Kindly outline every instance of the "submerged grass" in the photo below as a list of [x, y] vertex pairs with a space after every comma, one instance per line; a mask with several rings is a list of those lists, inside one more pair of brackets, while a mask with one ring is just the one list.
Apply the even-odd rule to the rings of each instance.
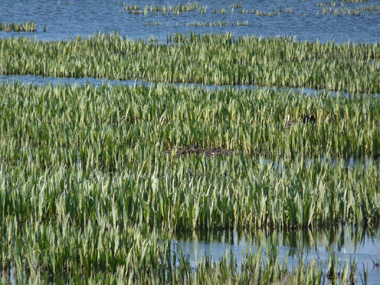
[[347, 44], [298, 42], [293, 38], [270, 38], [244, 37], [235, 39], [231, 34], [219, 35], [212, 34], [202, 35], [191, 33], [190, 35], [176, 34], [168, 36], [166, 45], [149, 42], [127, 40], [117, 34], [98, 34], [88, 39], [78, 38], [74, 40], [53, 42], [42, 42], [24, 38], [0, 39], [0, 74], [28, 74], [61, 77], [89, 77], [119, 79], [141, 79], [150, 81], [215, 84], [253, 84], [261, 86], [303, 87], [319, 89], [341, 90], [353, 93], [361, 92], [378, 93], [380, 89], [380, 49], [378, 44]]

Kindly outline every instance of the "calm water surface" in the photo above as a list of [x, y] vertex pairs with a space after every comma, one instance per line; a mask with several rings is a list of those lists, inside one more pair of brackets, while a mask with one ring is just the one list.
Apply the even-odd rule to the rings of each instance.
[[338, 268], [343, 266], [348, 262], [353, 262], [355, 258], [357, 262], [357, 280], [359, 285], [361, 282], [359, 271], [363, 276], [363, 265], [368, 272], [368, 284], [379, 284], [380, 276], [380, 268], [374, 268], [373, 261], [380, 262], [380, 233], [378, 229], [368, 229], [338, 226], [332, 229], [300, 230], [283, 232], [264, 230], [249, 232], [228, 231], [200, 232], [185, 233], [177, 234], [171, 244], [172, 250], [178, 253], [182, 250], [183, 254], [189, 258], [191, 266], [195, 267], [197, 261], [199, 262], [203, 256], [207, 256], [218, 262], [227, 253], [232, 254], [238, 265], [243, 261], [243, 253], [250, 251], [254, 253], [260, 246], [266, 252], [270, 251], [269, 246], [278, 250], [278, 258], [280, 263], [284, 264], [287, 257], [288, 261], [288, 268], [296, 267], [300, 259], [310, 263], [313, 259], [323, 264], [323, 271], [327, 271], [329, 257], [334, 253], [338, 263]]
[[[0, 32], [0, 37], [21, 36], [35, 37], [40, 40], [56, 40], [73, 38], [79, 35], [86, 37], [92, 35], [97, 31], [106, 32], [119, 31], [121, 35], [134, 39], [138, 38], [147, 39], [151, 36], [165, 40], [167, 34], [179, 32], [186, 33], [193, 31], [199, 33], [220, 33], [231, 32], [236, 36], [253, 35], [266, 37], [273, 36], [295, 36], [301, 40], [315, 41], [358, 42], [377, 42], [380, 37], [380, 15], [365, 13], [359, 16], [345, 15], [338, 16], [322, 14], [322, 7], [317, 6], [322, 0], [303, 1], [299, 0], [269, 0], [213, 1], [199, 0], [199, 6], [206, 6], [206, 14], [201, 14], [199, 10], [190, 12], [183, 12], [179, 15], [163, 15], [159, 12], [144, 14], [131, 14], [122, 6], [126, 5], [139, 5], [143, 10], [146, 5], [154, 4], [158, 6], [170, 5], [175, 6], [179, 3], [185, 3], [189, 1], [169, 0], [118, 1], [110, 0], [57, 0], [53, 1], [39, 0], [0, 0], [0, 22], [17, 22], [32, 21], [36, 23], [37, 33], [14, 33]], [[216, 21], [228, 22], [228, 26], [216, 27], [198, 27], [189, 25], [193, 23], [218, 22]], [[367, 5], [380, 5], [380, 0], [370, 0], [365, 3], [354, 4], [346, 3], [344, 7], [352, 10]], [[243, 8], [250, 11], [255, 10], [268, 13], [275, 11], [279, 12], [279, 16], [259, 16], [255, 14], [240, 13]], [[242, 4], [242, 8], [231, 11], [230, 4], [239, 2]], [[237, 21], [244, 23], [248, 22], [248, 26], [236, 26]], [[223, 8], [227, 10], [225, 14], [217, 13]], [[340, 8], [341, 1], [337, 1], [336, 8]], [[285, 12], [286, 8], [294, 13]], [[158, 27], [151, 24], [158, 22]], [[330, 1], [326, 1], [328, 8]], [[42, 31], [46, 25], [46, 32]]]

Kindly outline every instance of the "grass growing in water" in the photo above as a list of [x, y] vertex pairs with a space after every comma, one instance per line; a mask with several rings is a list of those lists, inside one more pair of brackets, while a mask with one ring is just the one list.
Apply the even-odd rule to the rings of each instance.
[[[321, 7], [321, 12], [317, 12], [317, 14], [340, 16], [341, 15], [351, 15], [358, 16], [364, 14], [372, 15], [376, 15], [380, 14], [380, 6], [371, 4], [372, 5], [365, 5], [361, 6], [353, 5], [346, 6], [345, 4], [346, 2], [351, 3], [355, 3], [366, 2], [368, 1], [351, 0], [349, 1], [344, 1], [338, 2], [336, 1], [324, 2], [326, 1], [317, 3], [317, 7]], [[334, 8], [339, 4], [340, 2], [340, 8]]]
[[31, 22], [25, 22], [24, 24], [12, 23], [0, 23], [0, 31], [13, 32], [32, 32], [36, 31], [35, 23]]
[[140, 8], [142, 7], [138, 5], [130, 5], [124, 4], [123, 7], [126, 10], [131, 14], [140, 14], [147, 15], [148, 13], [155, 14], [159, 12], [163, 15], [180, 15], [180, 14], [185, 12], [185, 13], [189, 12], [198, 11], [202, 14], [204, 14], [207, 8], [207, 6], [200, 6], [198, 2], [189, 2], [186, 4], [179, 3], [175, 6], [169, 5], [146, 5], [144, 9]]
[[[81, 222], [88, 211], [92, 211], [92, 203], [85, 203], [83, 193], [107, 186], [104, 191], [118, 195], [118, 202], [107, 201], [104, 211], [114, 209], [119, 217], [125, 215], [124, 221], [133, 224], [142, 224], [165, 229], [184, 229], [276, 226], [283, 228], [327, 225], [334, 222], [369, 223], [377, 223], [380, 206], [379, 193], [379, 171], [377, 163], [348, 169], [342, 162], [332, 165], [322, 162], [320, 154], [343, 156], [371, 154], [377, 155], [379, 150], [379, 101], [364, 97], [351, 100], [345, 98], [317, 97], [310, 98], [271, 91], [208, 91], [201, 88], [175, 87], [115, 87], [103, 86], [99, 89], [88, 85], [82, 87], [44, 86], [1, 85], [2, 100], [0, 152], [1, 167], [3, 174], [0, 211], [1, 218], [16, 215], [18, 220], [28, 219], [32, 201], [27, 198], [34, 189], [41, 189], [46, 181], [57, 182], [61, 190], [46, 191], [43, 201], [50, 201], [52, 209], [45, 205], [46, 211], [39, 212], [40, 219], [46, 219], [57, 210], [55, 197], [67, 197], [71, 219]], [[177, 147], [199, 145], [205, 148], [216, 147], [235, 150], [235, 155], [208, 158], [204, 155], [177, 157]], [[282, 156], [284, 168], [280, 170], [262, 159], [264, 153], [270, 153], [275, 160]], [[315, 106], [318, 122], [311, 124], [302, 122], [303, 114], [311, 112]], [[288, 129], [282, 116], [288, 114], [302, 119]], [[21, 189], [25, 189], [25, 195], [20, 192], [9, 195], [8, 189]], [[315, 163], [308, 167], [306, 157], [315, 156]], [[60, 178], [54, 178], [58, 169], [67, 173]], [[73, 191], [65, 193], [67, 187]]]
[[[369, 96], [351, 98], [322, 96], [306, 97], [299, 94], [266, 90], [239, 90], [231, 88], [217, 90], [159, 85], [130, 87], [126, 86], [43, 86], [4, 84], [0, 86], [2, 97], [0, 103], [0, 159], [1, 163], [0, 180], [0, 265], [4, 273], [14, 267], [18, 282], [26, 281], [75, 282], [85, 279], [103, 283], [127, 280], [131, 283], [162, 282], [249, 282], [266, 283], [286, 280], [293, 283], [320, 282], [328, 278], [342, 281], [349, 280], [356, 268], [347, 264], [340, 272], [332, 255], [329, 268], [317, 263], [309, 265], [301, 262], [292, 272], [278, 262], [276, 247], [264, 258], [260, 250], [257, 254], [248, 253], [241, 267], [237, 267], [233, 259], [225, 257], [216, 264], [205, 258], [194, 270], [183, 255], [175, 253], [170, 249], [168, 237], [172, 231], [207, 229], [253, 228], [267, 226], [282, 228], [306, 227], [313, 228], [341, 223], [371, 225], [379, 223], [379, 166], [376, 162], [347, 168], [341, 160], [334, 166], [317, 157], [322, 151], [340, 156], [378, 151], [379, 101]], [[211, 157], [200, 155], [176, 156], [177, 148], [196, 144], [206, 147], [219, 146], [237, 151], [234, 155]], [[284, 152], [282, 167], [256, 156], [254, 152], [272, 152], [275, 160]], [[312, 124], [302, 122], [303, 115], [314, 113], [318, 120]], [[288, 129], [285, 122], [288, 116], [296, 122]], [[310, 155], [316, 156], [311, 165], [304, 159]]]
[[378, 93], [380, 89], [380, 69], [378, 68], [380, 59], [380, 49], [378, 44], [338, 44], [331, 42], [323, 44], [319, 42], [299, 42], [292, 38], [271, 38], [243, 37], [235, 39], [231, 34], [219, 35], [214, 34], [202, 35], [191, 33], [190, 35], [176, 34], [168, 36], [166, 45], [149, 42], [127, 40], [117, 34], [98, 34], [88, 39], [78, 38], [74, 40], [53, 42], [40, 42], [25, 38], [0, 39], [0, 74], [29, 74], [62, 77], [88, 77], [118, 79], [130, 79], [166, 82], [179, 82], [213, 84], [252, 84], [264, 86], [303, 87], [319, 89], [340, 90], [355, 93], [359, 92]]
[[[261, 252], [247, 255], [242, 267], [237, 268], [232, 259], [225, 258], [214, 265], [207, 258], [193, 270], [184, 256], [175, 256], [160, 229], [166, 232], [199, 229], [253, 228], [267, 226], [282, 228], [307, 227], [311, 229], [341, 223], [370, 225], [379, 224], [379, 166], [376, 162], [349, 168], [339, 159], [336, 166], [325, 162], [320, 155], [343, 157], [379, 154], [379, 99], [364, 95], [351, 98], [322, 95], [308, 97], [287, 91], [222, 89], [217, 90], [159, 85], [148, 87], [104, 86], [23, 86], [19, 84], [5, 84], [0, 86], [2, 97], [0, 104], [0, 159], [1, 163], [0, 180], [0, 239], [1, 251], [0, 262], [3, 272], [15, 267], [20, 284], [24, 275], [33, 280], [44, 280], [58, 282], [79, 282], [84, 279], [100, 282], [174, 282], [251, 282], [264, 283], [282, 281], [297, 283], [322, 282], [328, 278], [343, 282], [353, 278], [349, 270], [355, 271], [355, 264], [347, 265], [339, 273], [333, 256], [327, 268], [300, 263], [293, 273], [278, 264], [276, 250], [269, 253], [264, 265]], [[45, 43], [22, 39], [1, 40], [1, 67], [3, 73], [49, 73], [82, 76], [92, 72], [100, 77], [137, 76], [167, 80], [168, 72], [185, 82], [193, 81], [205, 71], [191, 63], [197, 54], [196, 64], [210, 64], [209, 71], [216, 82], [230, 75], [237, 81], [252, 76], [249, 67], [269, 68], [277, 63], [277, 70], [295, 65], [306, 77], [312, 68], [323, 67], [320, 75], [329, 70], [329, 64], [349, 62], [349, 71], [337, 73], [343, 90], [366, 88], [377, 91], [375, 65], [378, 60], [378, 45], [347, 45], [298, 43], [288, 39], [271, 39], [243, 38], [235, 40], [229, 35], [193, 35], [175, 35], [170, 45], [128, 41], [116, 35], [98, 35], [88, 40], [79, 38], [68, 42]], [[232, 149], [235, 155], [210, 157], [199, 155], [176, 156], [178, 149], [191, 147]], [[263, 154], [268, 154], [274, 161], [281, 157], [283, 167], [265, 160]], [[302, 118], [311, 114], [317, 119], [306, 124]], [[278, 71], [273, 73], [276, 79], [284, 79], [286, 75]], [[212, 57], [217, 48], [225, 58]], [[315, 162], [310, 164], [305, 160], [314, 156]], [[173, 259], [179, 259], [177, 266], [173, 266]], [[295, 79], [302, 81], [302, 74]]]

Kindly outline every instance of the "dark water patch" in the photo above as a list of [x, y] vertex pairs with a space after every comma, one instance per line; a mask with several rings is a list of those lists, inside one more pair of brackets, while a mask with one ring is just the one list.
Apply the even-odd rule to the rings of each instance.
[[[289, 0], [285, 2], [280, 0], [256, 1], [242, 0], [241, 7], [231, 8], [232, 1], [212, 1], [200, 0], [198, 5], [204, 9], [195, 9], [188, 12], [172, 13], [162, 13], [162, 11], [143, 13], [145, 6], [154, 4], [156, 7], [175, 6], [180, 2], [186, 5], [188, 1], [169, 0], [164, 2], [159, 2], [151, 0], [121, 2], [123, 1], [101, 0], [95, 2], [91, 0], [77, 1], [50, 1], [38, 0], [26, 2], [22, 0], [2, 0], [0, 4], [0, 18], [2, 22], [19, 22], [31, 21], [36, 23], [37, 31], [32, 35], [14, 32], [0, 32], [0, 37], [25, 36], [34, 37], [40, 40], [58, 40], [93, 35], [96, 31], [107, 32], [119, 31], [121, 35], [134, 39], [141, 38], [145, 40], [152, 36], [165, 41], [167, 33], [188, 33], [192, 31], [199, 33], [221, 33], [232, 32], [234, 36], [253, 35], [266, 37], [290, 35], [302, 40], [327, 42], [333, 40], [337, 42], [376, 42], [380, 39], [378, 15], [374, 13], [362, 12], [359, 16], [334, 15], [333, 11], [323, 15], [323, 8], [316, 5], [322, 0], [301, 1], [297, 0]], [[344, 3], [345, 7], [351, 9], [372, 5], [376, 6], [380, 5], [380, 0], [371, 0], [365, 3], [352, 4]], [[194, 23], [216, 22], [235, 23], [225, 26], [190, 26]], [[130, 13], [122, 4], [140, 5], [142, 13]], [[155, 26], [147, 25], [149, 22], [165, 24]], [[245, 25], [237, 25], [238, 22]]]
[[184, 255], [188, 257], [193, 268], [202, 258], [206, 256], [216, 261], [220, 260], [224, 255], [228, 253], [233, 255], [238, 265], [242, 263], [243, 259], [243, 254], [247, 252], [255, 252], [261, 247], [265, 253], [277, 254], [280, 263], [285, 264], [286, 259], [289, 269], [296, 267], [300, 260], [309, 263], [313, 260], [326, 264], [326, 271], [329, 259], [333, 254], [340, 265], [345, 265], [347, 262], [352, 263], [356, 258], [357, 264], [357, 280], [361, 280], [359, 274], [364, 267], [368, 273], [368, 284], [377, 284], [380, 277], [380, 269], [376, 265], [380, 260], [380, 232], [378, 228], [359, 228], [348, 226], [344, 227], [340, 226], [335, 228], [286, 231], [281, 232], [271, 229], [251, 231], [210, 231], [182, 233], [175, 234], [172, 240], [171, 245], [173, 251], [179, 253], [182, 251]]

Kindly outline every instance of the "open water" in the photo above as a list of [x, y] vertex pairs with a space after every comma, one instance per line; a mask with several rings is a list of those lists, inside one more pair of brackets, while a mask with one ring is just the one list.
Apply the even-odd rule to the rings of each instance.
[[343, 269], [344, 265], [353, 263], [356, 258], [357, 265], [357, 279], [359, 285], [361, 281], [360, 273], [363, 277], [363, 266], [368, 273], [368, 284], [379, 284], [380, 276], [380, 267], [373, 265], [380, 262], [380, 233], [377, 228], [372, 229], [345, 227], [338, 226], [330, 229], [298, 230], [284, 232], [280, 232], [273, 230], [260, 230], [249, 232], [230, 231], [196, 232], [178, 234], [172, 242], [172, 250], [178, 254], [181, 252], [189, 258], [190, 264], [193, 268], [205, 256], [211, 258], [216, 261], [219, 260], [228, 253], [233, 256], [238, 266], [242, 263], [244, 254], [248, 252], [255, 253], [258, 248], [262, 248], [264, 259], [268, 253], [273, 253], [273, 248], [277, 249], [279, 262], [285, 266], [285, 259], [287, 259], [287, 265], [289, 269], [296, 267], [300, 260], [309, 263], [313, 260], [321, 264], [324, 272], [328, 272], [328, 262], [330, 257], [334, 255], [338, 263], [337, 267]]
[[[189, 1], [169, 0], [147, 0], [137, 1], [127, 0], [123, 1], [107, 0], [0, 0], [0, 22], [18, 22], [32, 21], [36, 23], [37, 29], [36, 33], [21, 33], [22, 36], [34, 37], [40, 40], [63, 40], [80, 36], [87, 37], [97, 32], [110, 32], [119, 31], [121, 35], [133, 39], [140, 38], [145, 40], [152, 36], [165, 41], [168, 33], [188, 33], [192, 31], [199, 33], [220, 33], [231, 32], [234, 36], [251, 35], [266, 37], [275, 36], [295, 36], [300, 40], [316, 41], [355, 42], [378, 42], [380, 37], [380, 18], [379, 11], [361, 12], [359, 16], [351, 15], [333, 15], [335, 9], [341, 8], [341, 1], [336, 1], [335, 7], [327, 14], [323, 14], [323, 7], [317, 6], [325, 2], [325, 9], [330, 9], [330, 3], [335, 1], [311, 0], [307, 1], [297, 0], [250, 0], [232, 1], [202, 0], [198, 1], [200, 7], [206, 7], [206, 14], [201, 14], [199, 10], [173, 15], [168, 13], [164, 16], [161, 12], [142, 14], [131, 14], [124, 7], [128, 5], [139, 5], [143, 11], [146, 5], [165, 6], [175, 6], [180, 2], [185, 4]], [[354, 9], [369, 5], [380, 6], [380, 0], [370, 0], [364, 3], [345, 3], [343, 9]], [[218, 22], [228, 22], [227, 26], [216, 27], [190, 26], [193, 23]], [[242, 13], [244, 9], [251, 12], [255, 10], [269, 14], [277, 11], [278, 16], [260, 16], [250, 13]], [[20, 36], [20, 33], [6, 32], [0, 32], [0, 37]], [[243, 7], [234, 9], [232, 14], [231, 4], [240, 2]], [[248, 23], [248, 26], [236, 26], [237, 20], [241, 23]], [[225, 13], [221, 14], [224, 7]]]

